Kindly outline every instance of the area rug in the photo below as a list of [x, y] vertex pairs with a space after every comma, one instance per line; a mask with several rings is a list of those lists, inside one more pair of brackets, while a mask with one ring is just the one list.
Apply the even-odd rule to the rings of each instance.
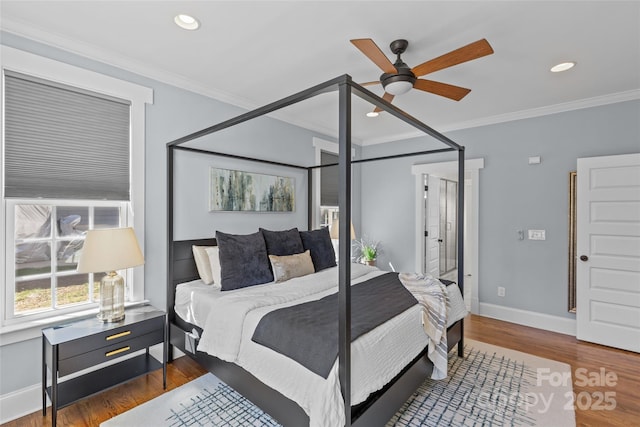
[[[386, 427], [420, 426], [575, 426], [575, 414], [573, 410], [571, 370], [569, 365], [519, 352], [466, 339], [465, 358], [458, 358], [453, 351], [449, 357], [449, 374], [447, 379], [438, 381], [427, 380], [421, 386], [389, 422]], [[100, 427], [114, 427], [251, 426], [280, 426], [274, 420], [230, 387], [211, 374], [207, 374], [103, 423]]]

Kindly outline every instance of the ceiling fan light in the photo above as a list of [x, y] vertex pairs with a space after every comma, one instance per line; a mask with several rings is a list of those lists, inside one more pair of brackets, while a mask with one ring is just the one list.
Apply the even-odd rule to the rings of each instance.
[[379, 113], [375, 111], [371, 111], [366, 113], [366, 116], [371, 118], [376, 117], [380, 114]]
[[574, 62], [564, 62], [554, 66], [549, 70], [552, 72], [560, 72], [568, 70], [574, 67], [577, 64]]
[[398, 80], [398, 81], [389, 82], [384, 88], [386, 92], [392, 95], [400, 95], [405, 93], [409, 91], [413, 88], [413, 82], [409, 81]]
[[180, 27], [187, 30], [194, 30], [198, 29], [200, 25], [199, 21], [195, 18], [189, 15], [183, 14], [179, 14], [174, 17], [174, 22]]

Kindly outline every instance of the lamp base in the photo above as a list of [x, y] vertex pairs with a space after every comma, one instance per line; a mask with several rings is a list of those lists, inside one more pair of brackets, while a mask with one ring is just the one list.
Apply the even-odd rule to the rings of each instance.
[[125, 318], [124, 305], [125, 300], [124, 279], [113, 270], [101, 279], [100, 291], [99, 310], [97, 318], [105, 322], [119, 322]]

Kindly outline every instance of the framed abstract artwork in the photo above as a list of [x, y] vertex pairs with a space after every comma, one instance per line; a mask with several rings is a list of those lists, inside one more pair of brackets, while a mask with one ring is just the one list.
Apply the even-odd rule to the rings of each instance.
[[295, 182], [294, 178], [210, 167], [210, 176], [209, 211], [236, 211], [259, 212], [293, 212], [295, 208]]

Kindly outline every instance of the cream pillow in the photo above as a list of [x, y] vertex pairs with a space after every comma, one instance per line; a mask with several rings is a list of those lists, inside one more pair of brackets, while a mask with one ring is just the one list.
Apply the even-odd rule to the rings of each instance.
[[199, 276], [204, 283], [208, 285], [214, 282], [210, 260], [209, 256], [206, 251], [206, 249], [211, 247], [205, 246], [200, 246], [192, 245], [193, 254]]
[[304, 276], [315, 272], [314, 266], [310, 255], [310, 251], [308, 250], [302, 253], [286, 256], [269, 255], [269, 257], [272, 267], [275, 282], [283, 282], [292, 278], [297, 277]]
[[219, 286], [221, 285], [221, 268], [219, 258], [219, 250], [218, 246], [213, 246], [211, 247], [207, 247], [205, 251], [206, 251], [211, 272], [212, 273], [213, 283]]

